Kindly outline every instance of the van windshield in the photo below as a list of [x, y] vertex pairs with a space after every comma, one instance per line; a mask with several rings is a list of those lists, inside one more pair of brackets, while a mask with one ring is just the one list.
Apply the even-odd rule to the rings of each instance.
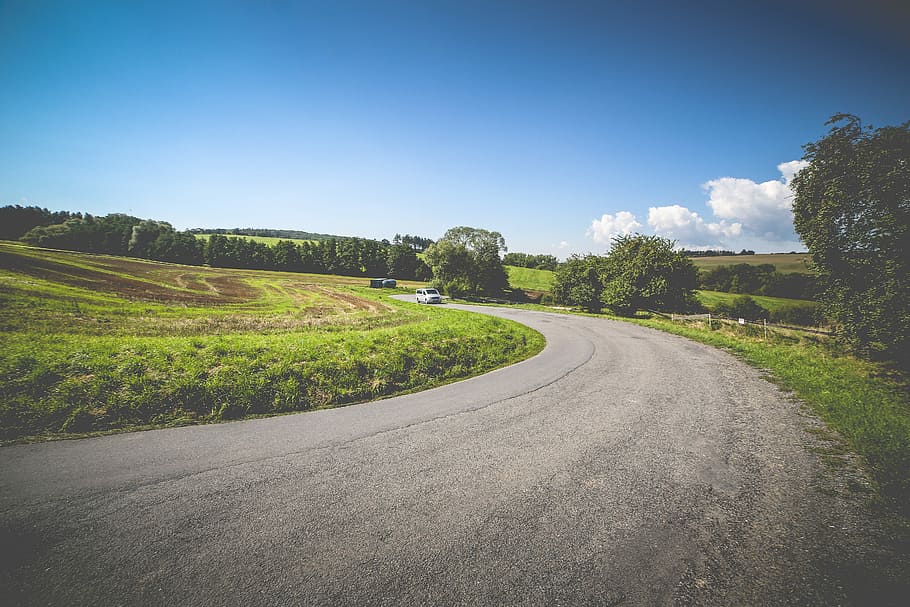
[[425, 293], [427, 294], [434, 295], [438, 295], [438, 291], [435, 289], [426, 289]]

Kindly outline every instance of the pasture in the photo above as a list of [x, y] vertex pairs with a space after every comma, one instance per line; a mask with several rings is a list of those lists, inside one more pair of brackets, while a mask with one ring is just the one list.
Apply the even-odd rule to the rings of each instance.
[[809, 274], [813, 272], [810, 268], [811, 256], [807, 253], [788, 253], [786, 254], [764, 254], [706, 257], [694, 257], [690, 258], [698, 269], [705, 270], [724, 265], [732, 265], [741, 264], [758, 265], [769, 264], [774, 265], [777, 271], [783, 273], [796, 273]]
[[[241, 238], [256, 242], [262, 243], [268, 246], [273, 246], [280, 241], [289, 241], [297, 244], [318, 242], [314, 240], [308, 240], [289, 238], [284, 238], [261, 236], [230, 234], [225, 234], [223, 235], [229, 238]], [[206, 241], [213, 235], [209, 233], [200, 233], [194, 235], [199, 239]]]
[[[756, 295], [749, 295], [754, 301], [767, 310], [771, 312], [778, 312], [784, 309], [799, 306], [807, 306], [816, 307], [819, 305], [815, 302], [798, 299], [793, 299]], [[735, 299], [743, 295], [740, 294], [703, 290], [696, 291], [698, 302], [710, 309], [719, 304], [731, 305]]]
[[514, 266], [504, 266], [507, 273], [510, 286], [514, 289], [519, 289], [524, 291], [539, 292], [549, 292], [552, 286], [554, 272], [547, 270], [532, 269]]
[[370, 290], [363, 278], [197, 267], [29, 247], [0, 241], [0, 440], [204, 422], [337, 406], [420, 389], [474, 375], [528, 357], [543, 348], [542, 336], [516, 323], [435, 307], [410, 305], [387, 298], [389, 291], [414, 293], [410, 282], [395, 290]]

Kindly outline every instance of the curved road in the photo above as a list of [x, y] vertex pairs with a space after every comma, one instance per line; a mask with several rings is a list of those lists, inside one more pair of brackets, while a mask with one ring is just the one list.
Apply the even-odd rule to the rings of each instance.
[[481, 312], [516, 319], [544, 333], [548, 344], [540, 356], [484, 376], [416, 394], [332, 410], [225, 424], [172, 429], [0, 448], [0, 588], [6, 604], [108, 605], [345, 605], [488, 605], [833, 604], [863, 597], [866, 573], [855, 557], [867, 524], [858, 502], [842, 491], [843, 475], [819, 464], [808, 428], [818, 424], [756, 371], [723, 352], [656, 331], [607, 320], [506, 309], [474, 308]]

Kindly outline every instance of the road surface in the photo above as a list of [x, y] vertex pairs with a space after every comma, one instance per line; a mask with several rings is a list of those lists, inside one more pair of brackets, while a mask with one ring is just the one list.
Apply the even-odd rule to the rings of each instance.
[[4, 604], [105, 605], [497, 605], [828, 604], [858, 602], [880, 590], [865, 537], [872, 529], [859, 499], [843, 490], [846, 473], [820, 465], [811, 428], [819, 423], [754, 370], [721, 351], [639, 326], [600, 319], [485, 307], [479, 311], [516, 319], [544, 333], [548, 345], [538, 357], [486, 375], [421, 393], [337, 409], [256, 420], [0, 448], [0, 589]]

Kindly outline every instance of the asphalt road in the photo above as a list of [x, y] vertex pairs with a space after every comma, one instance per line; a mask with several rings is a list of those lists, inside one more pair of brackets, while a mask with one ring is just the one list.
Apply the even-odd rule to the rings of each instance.
[[890, 559], [861, 498], [843, 488], [865, 482], [852, 465], [836, 469], [820, 464], [815, 420], [756, 371], [715, 349], [634, 325], [582, 317], [486, 308], [480, 311], [520, 320], [545, 334], [548, 346], [540, 356], [481, 377], [416, 394], [337, 409], [265, 419], [0, 448], [0, 602], [6, 604], [147, 605], [641, 605], [686, 604], [735, 605], [863, 603], [882, 589], [881, 563]]

